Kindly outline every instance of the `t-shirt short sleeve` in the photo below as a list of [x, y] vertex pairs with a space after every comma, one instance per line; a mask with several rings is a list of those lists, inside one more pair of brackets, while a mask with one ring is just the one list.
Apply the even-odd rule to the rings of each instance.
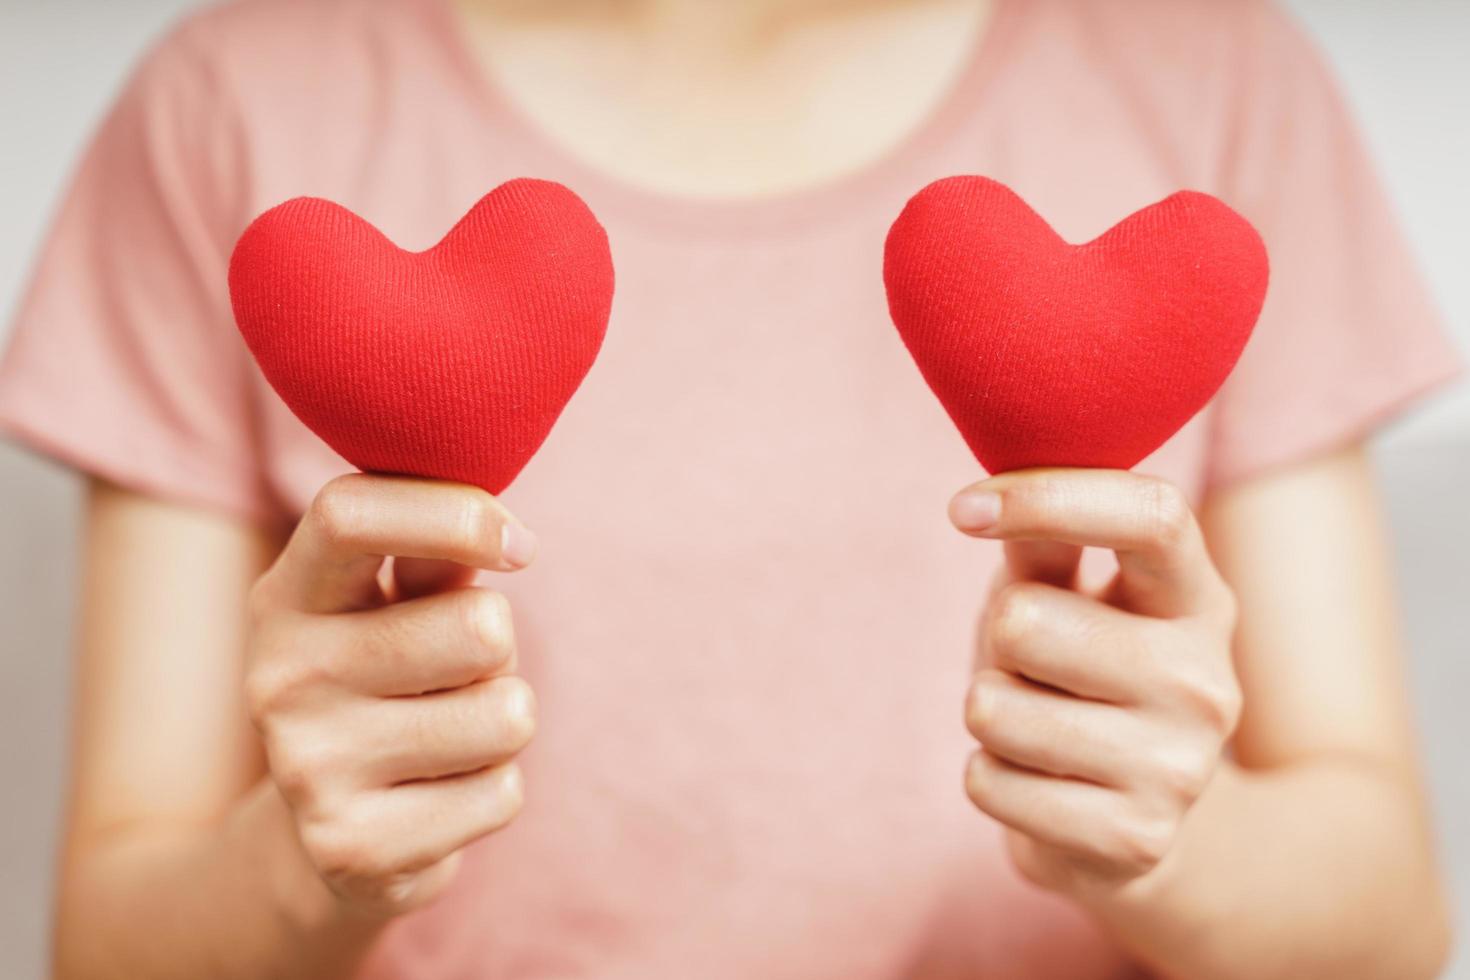
[[1255, 3], [1240, 58], [1222, 180], [1227, 199], [1254, 223], [1265, 240], [1271, 263], [1270, 286], [1255, 334], [1215, 403], [1209, 483], [1216, 486], [1359, 440], [1423, 393], [1454, 376], [1461, 365], [1392, 213], [1360, 135], [1318, 50], [1274, 3]]
[[186, 24], [153, 49], [133, 74], [87, 148], [58, 211], [18, 310], [0, 371], [0, 431], [78, 469], [150, 494], [221, 509], [256, 520], [272, 516], [257, 461], [248, 355], [232, 323], [226, 281], [228, 255], [239, 220], [240, 152], [228, 109], [217, 95], [208, 62], [191, 48]]

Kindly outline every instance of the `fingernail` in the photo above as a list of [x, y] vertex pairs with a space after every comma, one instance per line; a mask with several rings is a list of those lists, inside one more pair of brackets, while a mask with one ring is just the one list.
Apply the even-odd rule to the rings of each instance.
[[508, 521], [502, 525], [501, 540], [501, 556], [504, 562], [514, 567], [519, 568], [529, 565], [536, 555], [538, 544], [535, 534], [525, 527], [513, 522]]
[[999, 494], [989, 491], [965, 491], [954, 497], [950, 504], [949, 513], [952, 523], [961, 530], [974, 532], [986, 530], [996, 524], [999, 520], [1001, 502]]

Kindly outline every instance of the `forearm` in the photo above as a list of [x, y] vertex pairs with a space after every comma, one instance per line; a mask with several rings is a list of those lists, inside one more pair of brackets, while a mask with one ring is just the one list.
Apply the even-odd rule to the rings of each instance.
[[223, 980], [326, 980], [349, 977], [382, 926], [377, 922], [340, 913], [327, 890], [299, 852], [287, 809], [272, 785], [262, 783], [217, 825], [194, 827], [124, 827], [80, 841], [66, 859], [58, 908], [55, 975], [61, 980], [187, 980], [206, 976]]
[[1251, 771], [1227, 764], [1191, 813], [1173, 853], [1157, 870], [1110, 900], [1100, 897], [1086, 903], [1115, 937], [1163, 976], [1207, 980], [1337, 977], [1408, 979], [1436, 975], [1447, 950], [1448, 926], [1426, 826], [1413, 788], [1368, 763], [1320, 761], [1269, 771]]

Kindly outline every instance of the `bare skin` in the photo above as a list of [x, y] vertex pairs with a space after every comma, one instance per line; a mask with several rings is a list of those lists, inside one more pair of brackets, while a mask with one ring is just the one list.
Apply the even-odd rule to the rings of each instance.
[[[1076, 900], [1158, 975], [1196, 980], [1309, 977], [1431, 977], [1447, 955], [1448, 926], [1419, 779], [1393, 620], [1388, 564], [1368, 465], [1360, 451], [1345, 451], [1230, 489], [1208, 502], [1198, 522], [1181, 493], [1156, 479], [1109, 471], [1036, 470], [993, 478], [956, 496], [950, 516], [966, 533], [1006, 542], [1007, 569], [992, 593], [982, 622], [979, 666], [966, 703], [966, 722], [980, 744], [966, 771], [966, 789], [976, 806], [1008, 826], [1011, 855], [1023, 876]], [[1073, 575], [1082, 545], [1113, 549], [1120, 572], [1099, 594], [1081, 592]]]
[[[523, 787], [514, 759], [535, 731], [534, 696], [515, 672], [516, 654], [509, 605], [496, 592], [468, 584], [476, 568], [512, 572], [534, 558], [535, 539], [486, 492], [462, 485], [352, 475], [324, 486], [270, 568], [259, 569], [273, 542], [260, 531], [99, 485], [92, 489], [74, 789], [58, 925], [57, 972], [61, 977], [330, 977], [348, 974], [384, 923], [435, 898], [453, 878], [463, 846], [507, 824], [521, 807]], [[177, 935], [137, 937], [141, 921], [181, 924]], [[149, 708], [124, 721], [116, 716], [131, 704]]]
[[[1357, 449], [1278, 470], [1208, 499], [1197, 518], [1172, 488], [1131, 474], [1044, 471], [1003, 476], [977, 488], [999, 494], [998, 509], [956, 504], [951, 515], [969, 534], [1008, 541], [1008, 572], [985, 606], [979, 664], [964, 713], [979, 742], [964, 783], [976, 805], [1009, 827], [1012, 855], [1024, 875], [1079, 902], [1125, 947], [1165, 977], [1431, 977], [1446, 954], [1447, 925], [1418, 776], [1371, 472]], [[534, 729], [533, 696], [516, 677], [511, 611], [491, 591], [467, 586], [466, 568], [511, 573], [534, 553], [513, 516], [478, 489], [357, 476], [328, 485], [290, 538], [99, 484], [91, 489], [72, 795], [57, 920], [57, 975], [65, 980], [348, 977], [387, 922], [434, 899], [454, 876], [462, 847], [513, 819], [523, 792], [513, 760]], [[772, 193], [832, 177], [882, 153], [930, 110], [988, 16], [989, 5], [953, 0], [908, 4], [838, 0], [740, 3], [463, 0], [464, 23], [501, 83], [544, 127], [594, 164], [654, 188], [715, 195]], [[1079, 544], [1116, 549], [1124, 573], [1102, 596], [1077, 592], [1070, 573]], [[887, 51], [884, 98], [856, 113], [830, 94], [871, 68], [872, 51]], [[589, 51], [603, 60], [595, 93], [562, 84]], [[839, 115], [817, 139], [799, 125], [816, 108]], [[436, 828], [403, 849], [404, 825]], [[803, 112], [761, 112], [775, 97]]]
[[658, 192], [707, 197], [759, 197], [819, 184], [870, 164], [904, 139], [939, 105], [991, 19], [993, 0], [743, 0], [734, 4], [692, 0], [453, 0], [471, 47], [483, 63], [483, 71], [544, 133], [582, 160], [630, 184]]

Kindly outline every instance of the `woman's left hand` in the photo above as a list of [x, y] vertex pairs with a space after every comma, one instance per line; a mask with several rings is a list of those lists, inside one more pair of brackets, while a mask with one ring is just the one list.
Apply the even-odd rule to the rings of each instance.
[[[1004, 474], [960, 491], [949, 506], [953, 524], [971, 536], [1005, 540], [1007, 561], [982, 622], [979, 663], [966, 704], [967, 726], [980, 743], [967, 768], [967, 793], [978, 807], [1007, 826], [1011, 854], [1023, 876], [1046, 888], [1093, 899], [1149, 875], [1165, 861], [1192, 806], [1209, 784], [1240, 714], [1241, 696], [1231, 658], [1235, 599], [1209, 559], [1203, 536], [1183, 493], [1168, 483], [1122, 471], [1040, 469]], [[1088, 596], [1075, 588], [1082, 546], [1110, 548], [1117, 554], [1119, 573], [1101, 593]]]

